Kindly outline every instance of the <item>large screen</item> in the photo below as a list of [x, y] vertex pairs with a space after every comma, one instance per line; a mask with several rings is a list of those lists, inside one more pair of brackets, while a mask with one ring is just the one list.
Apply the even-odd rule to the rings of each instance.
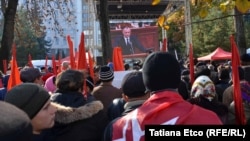
[[159, 50], [158, 29], [158, 27], [154, 24], [156, 23], [144, 22], [127, 22], [125, 23], [110, 23], [111, 31], [112, 47], [121, 47], [122, 49], [122, 54], [125, 55], [138, 54], [142, 53], [146, 53]]

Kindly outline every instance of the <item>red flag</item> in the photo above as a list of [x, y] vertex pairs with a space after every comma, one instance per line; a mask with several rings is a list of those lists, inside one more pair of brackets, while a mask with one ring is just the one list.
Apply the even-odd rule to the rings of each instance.
[[[59, 66], [60, 66], [62, 61], [61, 62], [62, 57], [60, 53], [59, 55], [58, 62]], [[62, 71], [61, 68], [61, 67], [58, 67], [57, 73], [60, 73]]]
[[190, 76], [190, 81], [192, 85], [194, 81], [194, 66], [193, 53], [193, 49], [192, 44], [190, 44], [189, 53], [189, 62]]
[[48, 72], [48, 63], [47, 65], [48, 61], [48, 57], [46, 55], [45, 64], [45, 71]]
[[34, 68], [33, 64], [32, 63], [32, 58], [30, 53], [29, 52], [28, 59], [28, 66]]
[[70, 61], [71, 69], [75, 69], [76, 68], [75, 65], [74, 52], [73, 43], [69, 34], [67, 37], [68, 46], [69, 46], [70, 57]]
[[241, 92], [240, 87], [239, 72], [238, 67], [240, 67], [240, 59], [239, 55], [238, 48], [234, 40], [234, 36], [232, 34], [230, 37], [231, 48], [232, 56], [232, 73], [233, 89], [234, 98], [235, 106], [235, 111], [236, 123], [240, 125], [245, 125], [246, 123], [246, 121], [243, 106]]
[[53, 71], [54, 75], [57, 75], [57, 67], [55, 59], [55, 57], [56, 56], [52, 55], [52, 59]]
[[115, 47], [113, 50], [113, 59], [114, 67], [114, 71], [124, 71], [125, 70], [124, 67], [122, 53], [122, 51], [120, 47]]
[[167, 41], [167, 39], [165, 37], [163, 40], [162, 51], [164, 52], [168, 52]]
[[94, 77], [94, 67], [93, 63], [94, 65], [90, 51], [89, 49], [88, 54], [88, 59], [89, 69], [90, 75], [93, 79]]
[[86, 54], [85, 47], [84, 43], [85, 45], [84, 40], [84, 34], [82, 31], [81, 36], [81, 40], [79, 45], [78, 62], [77, 69], [87, 69]]
[[8, 83], [7, 90], [9, 90], [13, 87], [17, 85], [22, 83], [20, 79], [20, 73], [17, 65], [16, 58], [16, 46], [17, 45], [13, 44], [12, 49], [12, 55], [11, 68], [11, 72]]
[[3, 73], [6, 74], [7, 70], [7, 60], [4, 59], [3, 62]]

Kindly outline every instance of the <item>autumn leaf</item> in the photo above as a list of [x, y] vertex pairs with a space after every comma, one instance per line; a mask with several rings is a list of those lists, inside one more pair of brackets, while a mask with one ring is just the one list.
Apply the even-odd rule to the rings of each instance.
[[201, 18], [205, 18], [208, 14], [208, 10], [206, 8], [202, 8], [199, 12], [200, 19]]
[[170, 26], [166, 25], [165, 25], [162, 27], [166, 30], [169, 30]]
[[158, 25], [162, 27], [163, 27], [164, 24], [166, 19], [165, 16], [162, 15], [158, 18], [157, 23]]
[[162, 0], [152, 0], [152, 5], [158, 5], [161, 1]]
[[225, 2], [220, 4], [220, 6], [219, 6], [221, 11], [224, 12], [228, 11], [227, 10], [227, 8], [230, 2], [228, 1]]
[[235, 3], [237, 9], [242, 13], [246, 13], [250, 8], [250, 1], [246, 0], [236, 0]]

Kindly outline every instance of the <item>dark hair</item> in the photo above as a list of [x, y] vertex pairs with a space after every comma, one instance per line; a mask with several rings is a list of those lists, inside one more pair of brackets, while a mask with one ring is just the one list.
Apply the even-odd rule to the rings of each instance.
[[57, 75], [56, 80], [56, 84], [57, 88], [61, 91], [78, 91], [79, 89], [83, 90], [84, 74], [81, 72], [77, 70], [73, 70], [72, 69], [64, 71]]

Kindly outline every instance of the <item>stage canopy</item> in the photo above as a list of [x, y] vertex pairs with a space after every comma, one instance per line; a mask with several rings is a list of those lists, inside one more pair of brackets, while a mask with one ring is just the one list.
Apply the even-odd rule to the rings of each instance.
[[231, 53], [231, 52], [224, 51], [224, 50], [219, 47], [216, 49], [216, 50], [209, 54], [205, 56], [201, 57], [198, 58], [198, 61], [214, 60], [226, 60], [231, 59], [232, 54]]

